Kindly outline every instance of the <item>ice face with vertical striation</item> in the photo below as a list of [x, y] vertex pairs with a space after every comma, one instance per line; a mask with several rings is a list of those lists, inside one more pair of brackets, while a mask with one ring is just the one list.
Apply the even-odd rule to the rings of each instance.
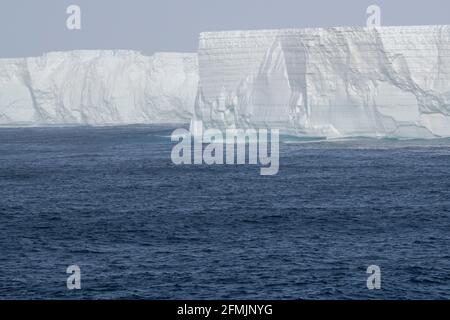
[[415, 27], [388, 27], [368, 28], [354, 27], [216, 32], [201, 33], [198, 54], [164, 53], [146, 56], [134, 51], [85, 51], [55, 52], [32, 58], [0, 59], [0, 124], [7, 125], [125, 124], [142, 123], [185, 123], [194, 115], [194, 122], [202, 121], [204, 127], [231, 128], [279, 128], [284, 133], [302, 136], [318, 136], [335, 137], [356, 136], [425, 138], [450, 136], [450, 26], [419, 26]]
[[187, 123], [192, 116], [198, 82], [197, 55], [180, 53], [157, 53], [152, 56], [146, 56], [134, 51], [118, 50], [114, 51], [86, 51], [52, 52], [39, 57], [10, 59], [0, 59], [0, 125], [57, 125], [80, 124], [99, 125], [114, 124], [169, 123]]
[[198, 56], [199, 66], [199, 87], [195, 109], [195, 121], [202, 121], [205, 127], [245, 128], [279, 128], [284, 133], [303, 136], [348, 137], [356, 136], [414, 138], [450, 137], [450, 26], [418, 26], [414, 27], [384, 27], [370, 28], [354, 27], [216, 32], [201, 33]]

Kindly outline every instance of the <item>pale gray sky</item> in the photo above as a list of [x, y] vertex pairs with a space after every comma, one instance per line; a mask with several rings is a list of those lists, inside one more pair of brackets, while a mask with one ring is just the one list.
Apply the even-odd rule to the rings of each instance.
[[[156, 51], [196, 51], [198, 32], [205, 31], [247, 29], [343, 26], [365, 25], [366, 17], [365, 11], [369, 4], [378, 4], [382, 10], [382, 25], [403, 25], [450, 24], [450, 0], [313, 0], [309, 1], [299, 0], [107, 0], [0, 0], [0, 57], [13, 57], [39, 55], [46, 51], [84, 49], [134, 49], [150, 54]], [[71, 4], [79, 5], [82, 10], [82, 31], [69, 31], [64, 24], [67, 18], [66, 9]]]

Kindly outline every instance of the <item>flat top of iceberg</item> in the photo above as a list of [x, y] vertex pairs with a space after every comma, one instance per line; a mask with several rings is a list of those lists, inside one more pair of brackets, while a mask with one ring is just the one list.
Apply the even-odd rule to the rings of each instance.
[[413, 26], [381, 26], [377, 27], [355, 26], [318, 27], [296, 28], [263, 29], [235, 30], [212, 31], [200, 32], [200, 39], [206, 38], [226, 36], [228, 37], [232, 36], [241, 37], [247, 35], [257, 35], [266, 34], [268, 35], [285, 34], [317, 33], [334, 31], [345, 32], [365, 31], [374, 29], [377, 30], [396, 32], [402, 30], [409, 30], [413, 31], [430, 29], [431, 30], [450, 27], [450, 25], [417, 25]]
[[140, 51], [136, 50], [118, 49], [109, 49], [105, 50], [101, 49], [83, 49], [79, 50], [55, 51], [44, 52], [42, 55], [37, 56], [14, 58], [0, 58], [1, 63], [8, 62], [15, 62], [19, 60], [28, 59], [44, 58], [49, 59], [62, 59], [68, 57], [81, 57], [86, 58], [109, 57], [134, 57], [138, 56], [160, 58], [162, 57], [167, 58], [175, 58], [196, 57], [198, 53], [186, 52], [156, 52], [153, 54], [145, 54]]

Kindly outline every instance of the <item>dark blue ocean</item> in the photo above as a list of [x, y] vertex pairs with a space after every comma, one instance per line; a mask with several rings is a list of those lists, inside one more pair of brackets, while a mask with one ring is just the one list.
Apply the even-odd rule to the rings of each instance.
[[[410, 140], [406, 141], [363, 139], [328, 142], [284, 139], [280, 147], [280, 170], [277, 176], [261, 176], [256, 165], [176, 166], [171, 162], [170, 154], [173, 144], [168, 137], [174, 128], [155, 126], [134, 127], [10, 128], [0, 128], [0, 299], [108, 299], [112, 298], [151, 299], [449, 299], [450, 293], [450, 140]], [[68, 290], [66, 268], [70, 265], [80, 265], [82, 290]], [[374, 264], [381, 268], [381, 290], [368, 290], [366, 268]]]

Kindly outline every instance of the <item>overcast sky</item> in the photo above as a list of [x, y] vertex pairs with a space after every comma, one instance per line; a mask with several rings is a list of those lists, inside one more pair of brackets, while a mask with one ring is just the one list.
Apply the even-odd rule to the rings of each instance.
[[[149, 54], [158, 51], [196, 51], [198, 34], [202, 31], [252, 29], [341, 26], [364, 26], [366, 21], [366, 9], [371, 3], [381, 6], [381, 25], [405, 25], [450, 24], [450, 0], [314, 0], [310, 1], [296, 0], [167, 0], [0, 0], [0, 57], [36, 56], [48, 51], [82, 49], [133, 49]], [[82, 30], [71, 31], [66, 28], [66, 9], [71, 3], [81, 6]]]

